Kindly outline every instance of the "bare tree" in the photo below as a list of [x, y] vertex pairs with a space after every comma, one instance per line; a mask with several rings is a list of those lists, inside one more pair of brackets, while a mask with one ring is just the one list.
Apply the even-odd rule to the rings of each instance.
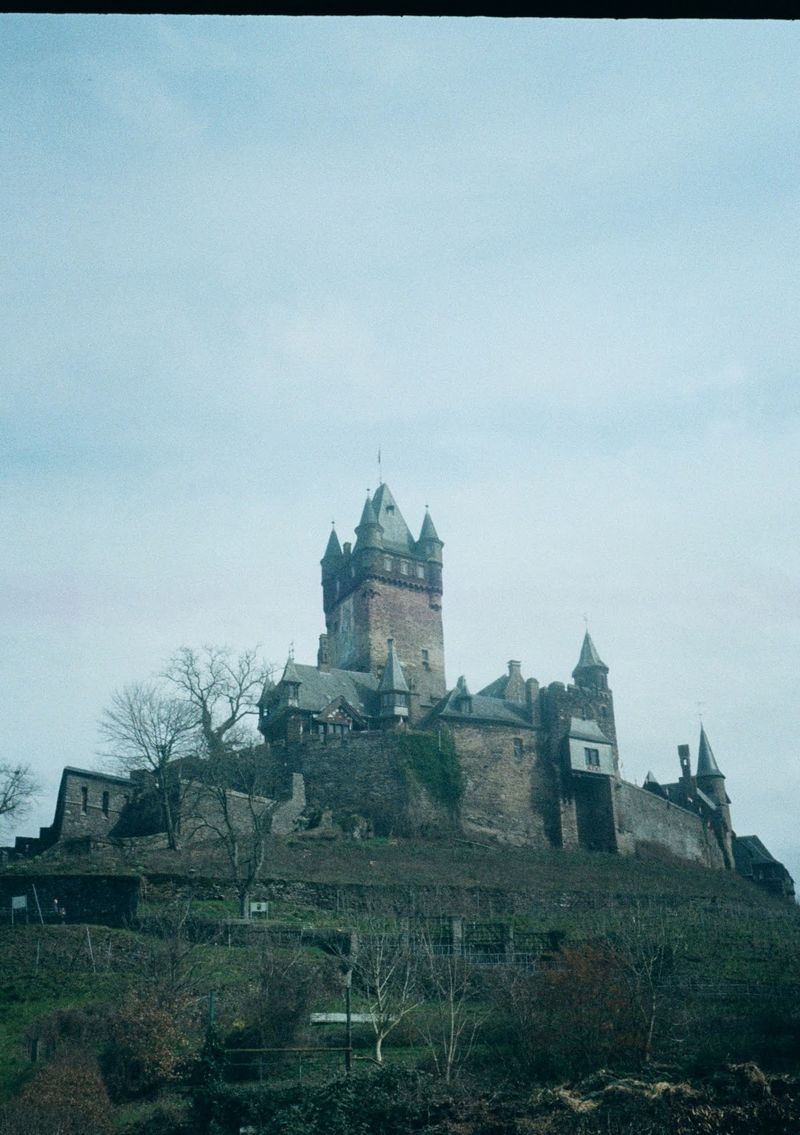
[[429, 1050], [437, 1071], [448, 1084], [452, 1082], [459, 1068], [470, 1055], [478, 1031], [486, 1016], [486, 1010], [480, 1008], [477, 998], [478, 990], [478, 978], [476, 966], [467, 958], [457, 953], [442, 953], [428, 933], [423, 932], [420, 939], [424, 965], [424, 990], [426, 1010], [421, 1016], [421, 1034]]
[[419, 976], [419, 957], [415, 953], [407, 932], [388, 923], [386, 919], [373, 911], [360, 921], [358, 934], [354, 935], [351, 951], [344, 960], [352, 972], [355, 988], [364, 1000], [375, 1036], [375, 1062], [383, 1064], [383, 1043], [393, 1030], [422, 1004]]
[[245, 717], [256, 713], [256, 703], [270, 669], [259, 659], [256, 650], [247, 650], [237, 655], [224, 647], [205, 646], [199, 650], [186, 647], [180, 649], [170, 661], [164, 675], [194, 709], [207, 754], [212, 759], [221, 758], [226, 745], [239, 744], [247, 739], [243, 726]]
[[195, 770], [198, 779], [193, 786], [194, 796], [191, 809], [201, 830], [205, 828], [215, 835], [227, 865], [229, 877], [236, 890], [242, 918], [249, 918], [249, 898], [263, 865], [276, 802], [268, 796], [269, 784], [261, 761], [254, 748], [230, 749], [222, 746], [210, 759], [196, 765]]
[[105, 710], [99, 723], [100, 732], [109, 746], [106, 754], [117, 767], [128, 772], [144, 768], [151, 772], [162, 811], [169, 848], [177, 849], [180, 800], [180, 759], [195, 752], [197, 737], [197, 716], [191, 705], [180, 699], [167, 697], [156, 685], [136, 683], [114, 693], [110, 707]]
[[29, 810], [32, 797], [40, 791], [40, 787], [29, 766], [25, 764], [15, 764], [8, 762], [0, 762], [0, 822], [21, 818]]
[[651, 1059], [656, 1028], [668, 1001], [671, 987], [668, 981], [685, 950], [686, 937], [681, 918], [677, 913], [659, 905], [638, 901], [616, 918], [599, 920], [598, 931], [613, 954], [624, 978], [631, 1006], [638, 1019], [641, 1032], [640, 1058], [646, 1062]]

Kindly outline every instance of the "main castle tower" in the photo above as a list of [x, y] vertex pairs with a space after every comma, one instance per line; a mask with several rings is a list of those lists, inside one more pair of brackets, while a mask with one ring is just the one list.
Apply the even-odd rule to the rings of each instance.
[[427, 510], [418, 537], [415, 541], [387, 485], [382, 483], [372, 498], [368, 495], [357, 527], [355, 545], [341, 544], [333, 529], [321, 562], [324, 611], [327, 631], [320, 639], [319, 667], [379, 674], [387, 662], [387, 640], [391, 638], [412, 698], [412, 717], [427, 710], [446, 693], [442, 615], [442, 543]]

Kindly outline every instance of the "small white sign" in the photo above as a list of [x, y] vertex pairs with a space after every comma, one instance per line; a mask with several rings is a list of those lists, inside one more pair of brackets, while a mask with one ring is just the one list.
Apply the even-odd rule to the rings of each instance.
[[268, 914], [269, 910], [269, 903], [265, 901], [250, 901], [250, 914]]
[[11, 901], [11, 910], [27, 910], [27, 896], [23, 895], [21, 896], [12, 896]]

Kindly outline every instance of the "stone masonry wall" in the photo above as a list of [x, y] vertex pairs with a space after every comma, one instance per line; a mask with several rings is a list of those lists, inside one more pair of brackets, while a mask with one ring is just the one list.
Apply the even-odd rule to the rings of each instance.
[[415, 826], [409, 811], [412, 802], [407, 780], [398, 768], [396, 743], [392, 733], [371, 732], [367, 734], [353, 734], [343, 739], [331, 739], [324, 743], [314, 737], [296, 747], [288, 754], [292, 767], [303, 773], [306, 797], [310, 808], [363, 816], [371, 821], [376, 835], [410, 834]]
[[[551, 776], [539, 759], [536, 731], [523, 726], [517, 731], [501, 726], [480, 725], [468, 726], [457, 723], [452, 731], [465, 780], [465, 787], [461, 811], [462, 827], [466, 835], [539, 848], [552, 846], [548, 833], [553, 825], [552, 811], [556, 804]], [[515, 755], [515, 738], [522, 743], [522, 755]]]
[[701, 863], [713, 868], [722, 869], [725, 863], [713, 833], [706, 828], [702, 819], [657, 795], [627, 782], [619, 782], [615, 788], [619, 851], [633, 854], [639, 842], [659, 845], [681, 858]]
[[135, 790], [130, 780], [88, 771], [65, 769], [58, 801], [54, 832], [56, 838], [71, 839], [89, 835], [101, 838], [107, 837], [116, 824]]

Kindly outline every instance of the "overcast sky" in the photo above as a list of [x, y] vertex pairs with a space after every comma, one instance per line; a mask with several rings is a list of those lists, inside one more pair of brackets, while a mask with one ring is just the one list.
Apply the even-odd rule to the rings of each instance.
[[382, 449], [384, 475], [415, 535], [427, 502], [444, 543], [447, 682], [464, 673], [474, 691], [497, 677], [512, 657], [542, 683], [570, 680], [584, 630], [584, 615], [611, 678], [625, 776], [676, 779], [678, 743], [697, 745], [699, 709], [726, 781], [738, 834], [756, 834], [800, 878], [798, 731], [800, 254], [800, 26], [791, 23], [443, 19], [0, 15], [2, 336], [2, 713], [6, 759], [31, 759], [47, 789], [25, 832], [51, 821], [61, 766], [98, 764], [97, 719], [116, 687], [152, 675], [180, 645], [260, 645], [269, 660], [314, 662], [322, 621], [319, 562], [333, 518], [342, 540], [350, 538]]

